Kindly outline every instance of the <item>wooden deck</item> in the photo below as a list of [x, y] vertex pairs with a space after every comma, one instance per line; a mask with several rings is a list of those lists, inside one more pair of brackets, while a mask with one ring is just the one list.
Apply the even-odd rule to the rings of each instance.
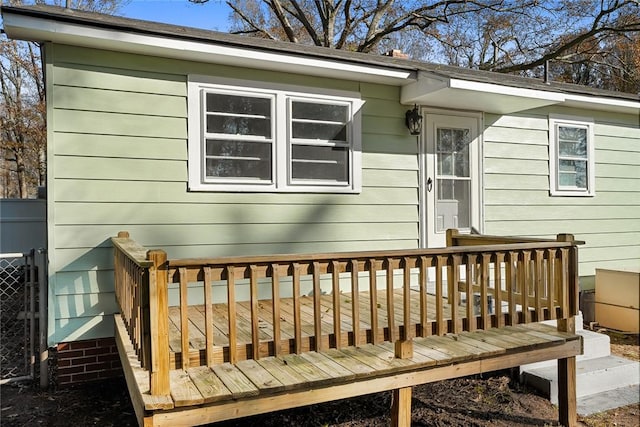
[[[192, 260], [168, 260], [162, 251], [147, 251], [123, 234], [113, 240], [115, 249], [116, 293], [123, 314], [115, 316], [116, 338], [129, 390], [140, 426], [191, 426], [383, 391], [394, 391], [390, 418], [393, 426], [410, 426], [411, 387], [424, 383], [497, 370], [550, 359], [558, 359], [560, 420], [566, 426], [575, 426], [575, 358], [583, 348], [572, 321], [577, 310], [577, 254], [575, 241], [560, 236], [557, 241], [525, 240], [485, 236], [457, 237], [451, 232], [447, 249], [332, 254], [290, 255]], [[494, 311], [486, 304], [473, 305], [474, 299], [494, 302]], [[236, 298], [240, 288], [249, 293], [246, 301]], [[435, 283], [428, 282], [428, 269], [435, 270]], [[542, 320], [557, 320], [557, 328], [543, 324]], [[170, 305], [169, 289], [179, 296]], [[223, 289], [224, 302], [213, 302]], [[279, 296], [290, 289], [292, 297]], [[343, 290], [346, 281], [352, 292]], [[467, 303], [466, 294], [474, 297]]]
[[233, 364], [226, 362], [209, 367], [205, 366], [170, 370], [170, 396], [160, 398], [149, 394], [149, 381], [138, 361], [121, 318], [116, 318], [118, 344], [133, 398], [152, 416], [154, 426], [199, 425], [203, 419], [203, 407], [206, 407], [206, 423], [305, 405], [405, 387], [446, 379], [492, 371], [550, 359], [562, 358], [582, 354], [580, 337], [572, 333], [560, 332], [554, 327], [536, 323], [494, 329], [413, 339], [413, 356], [407, 359], [395, 358], [393, 343], [386, 341], [380, 343], [329, 349], [322, 352], [308, 351], [303, 353], [243, 360]]
[[[404, 333], [403, 328], [404, 312], [402, 289], [394, 289], [394, 331], [389, 329], [386, 289], [378, 291], [374, 302], [380, 310], [376, 310], [377, 335], [374, 340], [370, 306], [371, 304], [370, 292], [360, 292], [356, 298], [350, 293], [339, 293], [340, 330], [349, 332], [341, 335], [341, 344], [337, 344], [334, 330], [333, 295], [322, 295], [320, 299], [322, 308], [320, 315], [324, 348], [333, 348], [352, 345], [356, 342], [353, 335], [353, 301], [358, 301], [359, 317], [359, 343], [367, 343], [387, 341], [392, 342]], [[206, 364], [206, 307], [202, 305], [188, 305], [189, 337], [189, 358], [191, 367]], [[229, 311], [226, 303], [213, 304], [213, 359], [216, 364], [229, 361], [228, 315]], [[251, 301], [238, 301], [236, 306], [237, 310], [236, 327], [238, 340], [237, 345], [237, 357], [242, 360], [250, 358], [252, 353]], [[259, 333], [259, 356], [264, 357], [274, 354], [273, 300], [268, 299], [258, 301]], [[295, 353], [295, 306], [293, 298], [282, 298], [279, 302], [280, 328], [280, 348], [283, 354]], [[310, 296], [301, 296], [299, 301], [300, 309], [301, 349], [306, 352], [315, 349], [314, 310], [314, 299]], [[182, 366], [181, 311], [180, 306], [173, 306], [168, 308], [169, 314], [169, 344], [171, 364], [172, 369]], [[422, 336], [419, 289], [411, 289], [411, 298], [410, 313], [412, 336]], [[436, 296], [427, 294], [427, 319], [425, 335], [433, 335], [436, 315]], [[464, 319], [466, 311], [466, 305], [459, 305], [457, 309], [459, 319]], [[451, 313], [451, 307], [446, 298], [442, 298], [442, 307], [445, 313]], [[445, 315], [443, 320], [450, 322], [452, 317]]]

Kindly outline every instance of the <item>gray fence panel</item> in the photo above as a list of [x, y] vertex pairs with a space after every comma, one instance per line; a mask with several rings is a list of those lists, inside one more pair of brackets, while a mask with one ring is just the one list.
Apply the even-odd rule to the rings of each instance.
[[46, 248], [46, 200], [42, 199], [0, 199], [0, 253], [27, 253], [33, 248]]

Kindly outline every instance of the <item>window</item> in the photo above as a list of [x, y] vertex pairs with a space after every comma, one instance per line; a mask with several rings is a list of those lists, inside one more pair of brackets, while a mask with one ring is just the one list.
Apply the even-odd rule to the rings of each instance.
[[360, 117], [361, 100], [350, 93], [301, 93], [280, 85], [265, 86], [258, 83], [223, 79], [208, 81], [204, 78], [189, 77], [189, 189], [197, 191], [306, 192], [359, 192], [361, 188]]
[[594, 150], [593, 145], [593, 120], [557, 117], [550, 117], [549, 124], [550, 146], [550, 189], [551, 195], [560, 196], [595, 196]]

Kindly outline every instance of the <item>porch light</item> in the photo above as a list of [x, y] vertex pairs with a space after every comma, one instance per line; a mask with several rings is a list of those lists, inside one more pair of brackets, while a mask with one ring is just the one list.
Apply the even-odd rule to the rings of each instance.
[[422, 121], [423, 117], [419, 113], [418, 105], [414, 104], [414, 108], [407, 111], [406, 114], [406, 125], [409, 130], [411, 135], [418, 135], [421, 133], [422, 125]]

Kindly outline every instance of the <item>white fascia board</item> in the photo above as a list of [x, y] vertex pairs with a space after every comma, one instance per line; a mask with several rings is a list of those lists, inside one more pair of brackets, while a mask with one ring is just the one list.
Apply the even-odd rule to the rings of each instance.
[[640, 101], [634, 101], [628, 100], [597, 97], [578, 95], [572, 95], [568, 94], [564, 96], [566, 99], [564, 104], [569, 106], [615, 112], [629, 114], [640, 114]]
[[219, 44], [175, 39], [167, 37], [139, 34], [70, 23], [59, 22], [52, 19], [45, 19], [13, 14], [4, 12], [3, 17], [5, 31], [10, 38], [44, 42], [50, 42], [154, 56], [276, 71], [385, 84], [400, 84], [414, 79], [415, 73], [408, 69], [387, 68], [336, 60], [323, 59], [273, 52], [268, 52], [253, 48], [233, 47]]
[[511, 96], [522, 98], [528, 98], [555, 103], [559, 103], [564, 101], [566, 97], [564, 94], [553, 92], [549, 92], [538, 90], [513, 87], [489, 83], [476, 82], [467, 80], [451, 79], [449, 82], [449, 87], [453, 89], [470, 90], [468, 91], [480, 92]]

